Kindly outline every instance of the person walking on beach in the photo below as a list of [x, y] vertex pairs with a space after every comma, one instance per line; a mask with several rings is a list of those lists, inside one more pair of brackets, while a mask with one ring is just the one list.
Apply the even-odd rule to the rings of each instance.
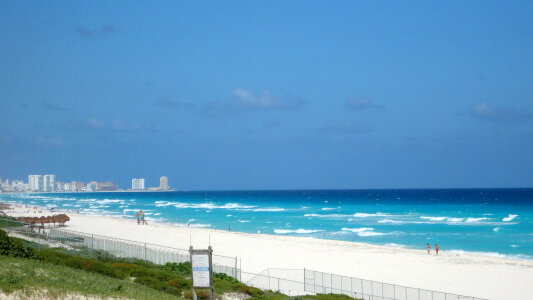
[[137, 217], [138, 224], [141, 224], [141, 219], [144, 225], [145, 224], [147, 225], [145, 221], [144, 220], [144, 213], [142, 209], [140, 211], [136, 213], [136, 217]]
[[229, 225], [228, 230], [229, 231], [231, 232], [231, 225]]
[[428, 255], [430, 254], [430, 252], [431, 248], [429, 243], [428, 242], [426, 247]]
[[438, 244], [435, 244], [435, 246], [436, 256], [437, 254], [438, 256], [439, 248]]

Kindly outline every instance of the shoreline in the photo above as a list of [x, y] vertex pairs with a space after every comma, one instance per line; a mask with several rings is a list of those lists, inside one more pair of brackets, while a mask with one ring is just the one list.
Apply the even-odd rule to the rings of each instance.
[[[442, 251], [436, 257], [434, 250], [429, 256], [425, 250], [398, 248], [356, 242], [278, 235], [234, 232], [204, 228], [189, 228], [175, 225], [148, 221], [150, 225], [137, 225], [136, 220], [113, 217], [67, 213], [71, 219], [64, 229], [149, 243], [178, 248], [187, 249], [191, 243], [196, 248], [203, 248], [212, 245], [215, 254], [238, 258], [242, 260], [242, 268], [244, 272], [259, 273], [268, 268], [307, 269], [406, 286], [491, 299], [529, 299], [533, 291], [533, 261], [471, 254], [459, 254]], [[34, 206], [21, 206], [12, 205], [7, 215], [30, 216]]]
[[[411, 247], [408, 245], [389, 243], [383, 245], [365, 242], [349, 241], [338, 239], [323, 239], [307, 236], [289, 235], [265, 233], [255, 233], [236, 231], [231, 231], [231, 233], [256, 236], [269, 236], [282, 238], [283, 237], [301, 239], [309, 239], [319, 241], [327, 241], [344, 242], [350, 244], [358, 244], [373, 247], [382, 247], [391, 250], [396, 250], [400, 249], [408, 251], [419, 251], [426, 254], [426, 249]], [[481, 258], [487, 257], [521, 261], [529, 262], [533, 263], [533, 256], [525, 254], [506, 254], [497, 252], [485, 251], [471, 251], [460, 249], [441, 250], [438, 252], [458, 256], [464, 255], [471, 256], [475, 256]], [[34, 216], [51, 215], [59, 213], [63, 213], [82, 216], [93, 217], [99, 217], [134, 222], [136, 218], [130, 218], [116, 215], [94, 214], [90, 214], [76, 213], [74, 209], [64, 210], [66, 209], [56, 209], [52, 214], [47, 208], [40, 205], [16, 204], [0, 203], [2, 204], [17, 208], [21, 205], [24, 207], [36, 207], [40, 210], [40, 214], [30, 215], [21, 214], [16, 216]], [[210, 228], [196, 225], [192, 223], [190, 227], [185, 227], [187, 223], [182, 223], [162, 222], [147, 215], [146, 220], [152, 224], [189, 229], [194, 229], [218, 232], [228, 232], [227, 230]], [[431, 251], [434, 255], [434, 248], [432, 247]]]

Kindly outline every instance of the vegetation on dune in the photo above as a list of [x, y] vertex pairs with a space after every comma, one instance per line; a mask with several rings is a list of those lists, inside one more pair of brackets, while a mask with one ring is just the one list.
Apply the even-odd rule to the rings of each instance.
[[[32, 247], [36, 245], [25, 241], [10, 237], [0, 228], [0, 289], [7, 293], [19, 290], [29, 293], [38, 290], [44, 290], [60, 297], [71, 292], [100, 297], [117, 297], [137, 299], [168, 298], [183, 298], [192, 299], [191, 280], [191, 263], [168, 263], [164, 265], [157, 265], [136, 259], [128, 259], [118, 258], [106, 252], [87, 249], [69, 250], [58, 248], [44, 248], [36, 253]], [[344, 300], [353, 299], [343, 295], [322, 295], [298, 297], [290, 297], [279, 292], [265, 291], [246, 285], [234, 278], [223, 273], [214, 273], [214, 280], [215, 291], [217, 298], [226, 293], [236, 293], [252, 300]], [[199, 290], [197, 294], [199, 299], [208, 299], [208, 290]]]
[[61, 299], [74, 293], [86, 296], [140, 299], [176, 299], [176, 297], [164, 292], [158, 291], [148, 287], [134, 283], [130, 280], [122, 280], [109, 277], [64, 266], [51, 264], [37, 260], [9, 257], [0, 255], [0, 288], [4, 293], [9, 294], [16, 291], [20, 291], [27, 296], [44, 291], [45, 290], [48, 297]]
[[16, 257], [34, 259], [40, 259], [41, 257], [35, 254], [34, 250], [30, 248], [25, 246], [20, 240], [16, 239], [10, 238], [4, 230], [0, 230], [0, 255], [12, 257]]

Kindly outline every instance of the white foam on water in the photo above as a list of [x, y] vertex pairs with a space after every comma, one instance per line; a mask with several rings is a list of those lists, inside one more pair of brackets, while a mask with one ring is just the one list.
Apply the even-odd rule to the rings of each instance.
[[287, 234], [291, 233], [302, 234], [307, 234], [314, 233], [322, 231], [323, 230], [317, 230], [299, 229], [292, 230], [288, 229], [274, 229], [274, 232], [278, 234]]
[[519, 247], [519, 245], [513, 244], [511, 244], [510, 247], [515, 248]]
[[378, 212], [376, 213], [357, 213], [353, 214], [353, 217], [363, 218], [370, 217], [387, 216], [389, 216], [389, 214], [387, 214]]
[[338, 208], [325, 207], [320, 209], [323, 211], [328, 211], [337, 209]]
[[156, 201], [155, 204], [158, 207], [174, 206], [175, 208], [180, 209], [225, 209], [229, 210], [252, 209], [258, 207], [256, 206], [244, 205], [236, 203], [227, 203], [223, 205], [218, 205], [214, 203], [210, 202], [202, 203], [186, 203], [182, 202], [164, 201]]
[[450, 222], [461, 222], [465, 219], [463, 218], [448, 218], [447, 221]]
[[497, 227], [493, 228], [494, 233], [495, 232], [498, 232], [501, 228], [500, 227]]
[[402, 221], [388, 219], [381, 219], [383, 220], [379, 220], [378, 223], [382, 223], [397, 224], [402, 224], [406, 222]]
[[392, 232], [390, 233], [386, 233], [378, 232], [374, 231], [374, 228], [365, 227], [359, 228], [348, 228], [344, 227], [343, 229], [342, 227], [342, 231], [347, 231], [355, 233], [359, 236], [361, 237], [380, 236], [393, 234]]
[[509, 214], [508, 217], [503, 218], [502, 221], [504, 222], [508, 222], [513, 220], [517, 217], [519, 216], [514, 214]]
[[285, 211], [285, 209], [283, 208], [279, 208], [273, 207], [275, 208], [260, 208], [252, 209], [252, 211], [257, 212], [274, 212]]
[[327, 218], [346, 218], [351, 216], [352, 215], [338, 214], [305, 214], [304, 217], [310, 217]]
[[238, 220], [238, 222], [243, 223], [248, 223], [252, 221], [248, 220]]
[[488, 220], [490, 218], [483, 217], [481, 218], [467, 218], [465, 222], [468, 223], [477, 223], [484, 220]]
[[441, 217], [425, 216], [420, 216], [421, 219], [433, 221], [443, 221], [447, 219], [447, 217]]

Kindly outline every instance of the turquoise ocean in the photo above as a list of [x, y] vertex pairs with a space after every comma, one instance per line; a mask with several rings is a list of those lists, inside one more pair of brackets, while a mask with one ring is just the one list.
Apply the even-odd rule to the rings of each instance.
[[147, 220], [157, 222], [225, 230], [253, 233], [299, 236], [349, 241], [416, 249], [425, 249], [426, 243], [439, 244], [440, 250], [458, 253], [471, 252], [479, 254], [526, 259], [533, 259], [533, 189], [403, 189], [399, 190], [321, 190], [279, 191], [217, 191], [195, 192], [124, 192], [0, 194], [0, 202], [43, 206], [56, 209], [78, 211], [84, 214], [134, 219], [137, 211], [142, 209], [146, 212]]

